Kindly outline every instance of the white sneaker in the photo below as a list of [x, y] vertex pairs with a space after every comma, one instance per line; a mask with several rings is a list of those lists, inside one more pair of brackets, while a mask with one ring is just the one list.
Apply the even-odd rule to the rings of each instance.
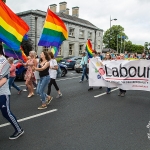
[[82, 83], [84, 81], [80, 80], [79, 83]]
[[23, 89], [24, 92], [28, 90], [27, 89]]
[[62, 93], [61, 93], [57, 95], [56, 98], [58, 98], [62, 97]]

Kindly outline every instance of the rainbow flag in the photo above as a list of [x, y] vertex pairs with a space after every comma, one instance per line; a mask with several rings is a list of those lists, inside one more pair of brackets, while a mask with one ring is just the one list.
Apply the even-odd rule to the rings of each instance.
[[56, 58], [59, 52], [59, 49], [56, 47], [52, 47], [51, 50], [52, 54], [53, 53], [55, 58]]
[[53, 46], [59, 48], [59, 47], [62, 43], [62, 42], [68, 38], [68, 32], [65, 25], [63, 21], [48, 8], [46, 17], [44, 25], [42, 34], [41, 35], [38, 45], [40, 46], [44, 46], [48, 47]]
[[16, 59], [20, 59], [24, 61], [25, 63], [27, 61], [27, 57], [24, 52], [21, 46], [19, 50], [15, 50], [15, 51], [9, 47], [5, 44], [3, 44], [3, 48], [5, 56], [10, 57], [12, 57]]
[[92, 51], [93, 53], [92, 45], [89, 39], [86, 44], [86, 50], [90, 59], [91, 58], [93, 57]]
[[6, 5], [2, 0], [0, 0], [0, 41], [4, 42], [7, 45], [14, 50], [18, 50], [20, 47], [20, 43], [21, 43], [24, 36], [29, 30], [29, 26], [20, 18], [7, 6]]
[[22, 55], [22, 60], [25, 62], [27, 62], [27, 57], [25, 53], [24, 52], [23, 48], [21, 46], [20, 48]]

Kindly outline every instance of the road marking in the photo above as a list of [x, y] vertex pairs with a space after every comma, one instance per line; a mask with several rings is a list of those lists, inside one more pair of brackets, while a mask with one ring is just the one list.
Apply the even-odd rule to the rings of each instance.
[[78, 77], [74, 77], [62, 79], [55, 80], [57, 81], [61, 81], [68, 80], [76, 78], [81, 78], [81, 76], [76, 76]]
[[[94, 95], [95, 98], [108, 94], [106, 92], [95, 96]], [[116, 88], [112, 90], [110, 91], [112, 92], [118, 90], [120, 88]]]
[[[55, 109], [41, 113], [28, 117], [21, 119], [18, 120], [16, 121], [20, 122], [32, 119], [38, 117], [51, 113], [57, 111], [57, 109]], [[1, 123], [0, 128], [10, 125], [10, 123], [4, 123], [6, 124], [2, 124]]]
[[[78, 77], [74, 77], [62, 79], [58, 79], [55, 81], [63, 81], [72, 79], [77, 78], [81, 78], [81, 76], [76, 76]], [[25, 86], [27, 85], [16, 85], [19, 87]]]

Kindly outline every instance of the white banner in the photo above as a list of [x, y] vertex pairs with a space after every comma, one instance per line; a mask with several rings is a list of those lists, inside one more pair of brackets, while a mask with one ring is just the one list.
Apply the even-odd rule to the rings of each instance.
[[125, 90], [139, 90], [150, 91], [150, 61], [148, 60], [114, 60], [102, 61], [99, 59], [95, 58], [91, 58], [89, 62], [89, 86], [95, 86], [114, 87], [118, 87]]

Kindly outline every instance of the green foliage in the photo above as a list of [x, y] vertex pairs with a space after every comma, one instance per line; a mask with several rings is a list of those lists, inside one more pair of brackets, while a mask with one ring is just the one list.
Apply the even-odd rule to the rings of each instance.
[[57, 62], [59, 63], [62, 59], [63, 58], [56, 58]]
[[144, 44], [144, 49], [147, 50], [148, 50], [148, 46], [150, 46], [150, 43], [146, 42]]
[[[104, 33], [103, 41], [105, 45], [106, 48], [110, 48], [116, 50], [117, 50], [117, 39], [118, 41], [118, 48], [122, 49], [121, 48], [121, 37], [123, 37], [124, 35], [126, 41], [128, 38], [126, 34], [124, 32], [124, 28], [122, 26], [118, 25], [115, 25], [113, 26]], [[122, 44], [124, 40], [125, 39], [122, 39]]]
[[132, 52], [141, 53], [143, 53], [144, 49], [144, 46], [140, 45], [132, 44], [132, 49], [131, 47]]
[[126, 41], [125, 44], [125, 51], [131, 52], [132, 50], [132, 42], [130, 41]]
[[124, 28], [122, 26], [118, 25], [115, 25], [113, 26], [104, 33], [103, 40], [104, 45], [105, 43], [105, 48], [109, 48], [112, 49], [117, 50], [117, 43], [118, 45], [118, 51], [119, 53], [123, 53], [124, 51], [133, 52], [142, 53], [144, 51], [144, 47], [148, 49], [147, 46], [150, 45], [150, 43], [146, 42], [145, 41], [145, 46], [132, 44], [132, 42], [130, 41], [128, 41], [128, 37], [124, 32]]

